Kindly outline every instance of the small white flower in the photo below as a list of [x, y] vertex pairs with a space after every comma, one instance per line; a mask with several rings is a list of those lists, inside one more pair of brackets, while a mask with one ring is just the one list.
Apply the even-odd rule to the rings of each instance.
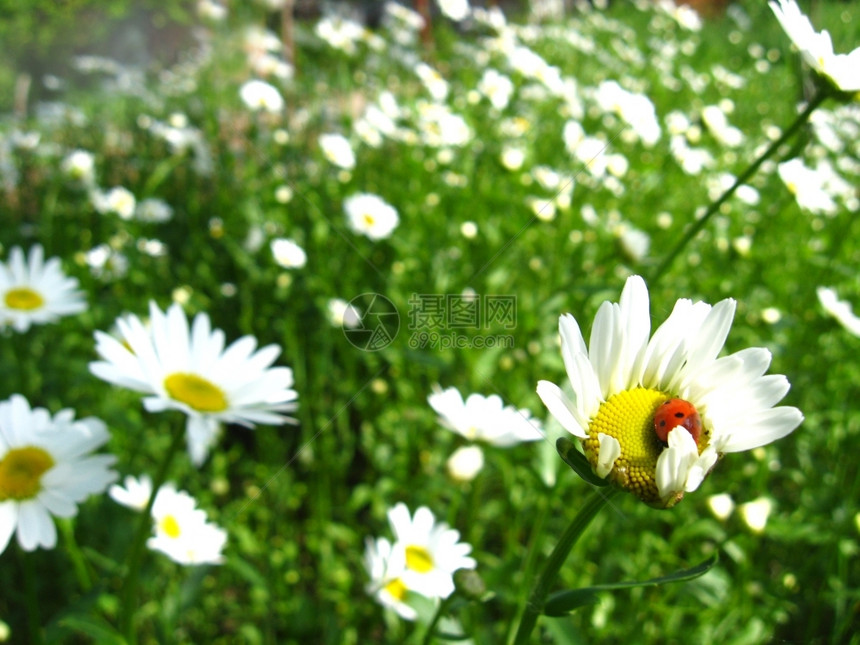
[[130, 220], [134, 214], [136, 205], [136, 200], [133, 194], [127, 189], [121, 186], [117, 186], [105, 192], [97, 190], [91, 193], [90, 197], [94, 207], [101, 214], [114, 213], [118, 215], [125, 220]]
[[26, 332], [32, 324], [42, 324], [55, 321], [62, 316], [80, 313], [87, 305], [78, 289], [78, 279], [67, 277], [62, 271], [59, 258], [52, 258], [45, 262], [43, 247], [37, 244], [31, 247], [26, 262], [22, 249], [16, 246], [11, 249], [8, 263], [0, 263], [0, 328], [8, 324], [19, 333]]
[[329, 320], [333, 326], [351, 329], [357, 328], [361, 323], [361, 312], [353, 305], [340, 298], [334, 298], [327, 301], [327, 308]]
[[400, 503], [388, 511], [388, 519], [396, 539], [392, 549], [393, 553], [401, 552], [404, 566], [399, 578], [405, 587], [427, 597], [447, 598], [454, 590], [453, 573], [460, 568], [473, 569], [476, 565], [475, 560], [467, 555], [471, 552], [471, 545], [459, 542], [460, 534], [443, 522], [437, 523], [431, 511], [425, 507], [418, 507], [413, 518], [405, 505]]
[[158, 490], [152, 508], [152, 517], [154, 524], [154, 536], [148, 539], [147, 545], [150, 549], [162, 552], [176, 562], [184, 565], [219, 564], [223, 562], [223, 550], [227, 537], [226, 531], [208, 522], [205, 511], [196, 508], [196, 501], [187, 492], [175, 490], [169, 483]]
[[271, 241], [270, 247], [276, 263], [281, 267], [290, 269], [295, 268], [301, 268], [305, 266], [307, 258], [306, 252], [292, 239], [278, 238]]
[[451, 455], [446, 462], [446, 467], [448, 472], [453, 479], [463, 482], [468, 482], [474, 479], [483, 467], [484, 463], [483, 451], [476, 445], [460, 446]]
[[356, 159], [352, 148], [349, 142], [343, 135], [337, 134], [322, 134], [319, 138], [319, 145], [328, 161], [333, 164], [343, 169], [350, 170], [354, 168], [356, 163]]
[[468, 0], [437, 0], [440, 9], [443, 14], [450, 19], [458, 22], [464, 20], [469, 14], [471, 9]]
[[139, 511], [143, 511], [146, 507], [152, 494], [152, 479], [147, 475], [142, 475], [139, 479], [129, 475], [124, 480], [124, 488], [118, 484], [112, 485], [108, 491], [109, 496], [116, 502], [131, 509]]
[[539, 421], [531, 418], [530, 411], [505, 405], [498, 395], [485, 396], [478, 394], [470, 394], [464, 401], [460, 392], [454, 387], [443, 390], [437, 386], [428, 398], [429, 405], [441, 416], [439, 420], [442, 425], [471, 441], [482, 441], [498, 447], [508, 447], [521, 442], [535, 441], [545, 438]]
[[163, 200], [156, 198], [147, 198], [140, 201], [135, 208], [134, 216], [138, 221], [153, 223], [159, 223], [168, 221], [172, 218], [173, 210], [170, 205]]
[[405, 568], [405, 552], [401, 549], [393, 550], [392, 545], [386, 538], [379, 538], [375, 540], [367, 537], [364, 561], [370, 580], [366, 587], [367, 592], [371, 595], [381, 604], [394, 610], [404, 619], [414, 621], [418, 616], [417, 612], [409, 603], [410, 594], [414, 593], [407, 588], [401, 577]]
[[240, 89], [240, 97], [247, 107], [253, 111], [265, 111], [271, 113], [278, 113], [282, 111], [284, 107], [284, 100], [279, 91], [272, 85], [263, 81], [254, 79], [246, 82]]
[[61, 166], [64, 173], [74, 180], [86, 186], [93, 186], [95, 182], [95, 158], [93, 154], [87, 151], [78, 149], [70, 153], [63, 161]]
[[845, 301], [839, 300], [835, 291], [831, 288], [823, 287], [819, 287], [816, 291], [819, 301], [825, 311], [836, 319], [847, 331], [856, 336], [860, 336], [860, 318], [854, 314], [851, 304]]
[[379, 240], [389, 237], [399, 222], [397, 211], [378, 196], [366, 193], [358, 193], [344, 200], [344, 208], [349, 226], [354, 232], [365, 235], [372, 240]]
[[730, 495], [726, 493], [719, 493], [721, 494], [712, 495], [706, 500], [711, 511], [718, 520], [725, 521], [731, 514], [735, 507], [734, 501]]
[[743, 520], [752, 531], [756, 533], [760, 533], [764, 531], [770, 514], [773, 509], [773, 503], [769, 498], [762, 497], [739, 506], [739, 511]]

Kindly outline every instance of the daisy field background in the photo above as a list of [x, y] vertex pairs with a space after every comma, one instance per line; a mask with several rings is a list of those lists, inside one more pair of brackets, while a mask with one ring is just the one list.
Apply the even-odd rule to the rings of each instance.
[[[668, 317], [677, 298], [738, 304], [723, 354], [760, 346], [773, 353], [771, 372], [786, 375], [792, 386], [783, 403], [801, 409], [805, 422], [787, 438], [742, 454], [727, 454], [702, 485], [671, 510], [654, 510], [629, 495], [617, 495], [590, 527], [560, 572], [557, 589], [659, 577], [719, 554], [719, 563], [702, 577], [678, 584], [599, 593], [593, 603], [563, 618], [541, 619], [533, 642], [858, 643], [860, 514], [855, 453], [860, 432], [858, 344], [859, 248], [860, 102], [828, 99], [679, 252], [685, 230], [790, 123], [815, 92], [815, 79], [764, 2], [738, 1], [711, 19], [658, 2], [484, 7], [434, 3], [432, 26], [402, 5], [300, 7], [290, 32], [275, 2], [113, 2], [41, 15], [24, 3], [4, 17], [0, 104], [0, 400], [20, 395], [52, 415], [69, 408], [110, 433], [102, 449], [127, 489], [78, 501], [77, 516], [57, 518], [57, 547], [25, 552], [13, 539], [0, 557], [3, 580], [33, 579], [33, 590], [7, 584], [0, 596], [0, 638], [19, 643], [40, 632], [45, 642], [119, 642], [128, 550], [150, 493], [125, 477], [153, 477], [179, 430], [206, 427], [192, 460], [183, 447], [171, 462], [153, 520], [156, 546], [143, 555], [134, 621], [138, 643], [425, 643], [425, 625], [403, 606], [398, 585], [372, 585], [411, 512], [457, 547], [459, 566], [480, 577], [484, 591], [445, 600], [452, 628], [477, 643], [505, 643], [540, 564], [591, 488], [559, 460], [553, 439], [566, 434], [536, 395], [537, 382], [565, 379], [558, 337], [559, 314], [573, 313], [587, 339], [598, 306], [617, 299], [631, 274], [648, 281], [653, 328]], [[170, 368], [206, 393], [206, 403], [165, 404], [160, 372], [138, 387], [118, 376], [109, 384], [90, 371], [100, 345], [128, 363], [136, 358], [121, 332], [135, 316], [135, 338], [150, 333], [148, 317], [171, 309], [173, 316], [206, 314], [197, 347], [235, 348], [232, 379], [192, 366]], [[417, 308], [442, 295], [465, 304], [495, 296], [515, 303], [515, 324], [418, 326]], [[818, 2], [800, 7], [846, 54], [860, 44], [860, 14], [853, 3]], [[189, 552], [168, 519], [172, 508], [186, 508], [197, 530], [215, 537], [212, 557]], [[398, 333], [368, 341], [368, 293], [386, 297], [398, 315]], [[218, 401], [241, 392], [244, 408], [231, 416]], [[27, 628], [29, 598], [37, 600], [39, 630]], [[22, 283], [56, 299], [42, 309]], [[651, 281], [670, 253], [676, 255], [659, 281]], [[448, 593], [447, 569], [435, 581]]]

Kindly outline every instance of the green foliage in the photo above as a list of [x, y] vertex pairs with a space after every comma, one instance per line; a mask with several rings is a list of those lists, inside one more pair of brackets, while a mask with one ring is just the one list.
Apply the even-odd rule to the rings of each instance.
[[[129, 86], [116, 82], [124, 69], [65, 92], [61, 111], [3, 124], [0, 142], [0, 240], [3, 251], [40, 242], [81, 284], [90, 306], [83, 314], [0, 339], [0, 400], [18, 392], [54, 412], [66, 406], [106, 421], [121, 475], [154, 472], [181, 414], [147, 414], [137, 394], [108, 386], [89, 374], [95, 330], [109, 331], [123, 312], [145, 316], [148, 302], [182, 301], [190, 314], [205, 310], [230, 341], [246, 334], [284, 348], [278, 363], [293, 368], [300, 405], [297, 426], [228, 427], [200, 470], [181, 457], [168, 476], [230, 534], [223, 566], [184, 568], [153, 552], [145, 557], [138, 623], [141, 643], [420, 643], [422, 628], [385, 611], [365, 592], [364, 539], [387, 534], [386, 511], [397, 502], [427, 506], [471, 544], [490, 598], [452, 605], [451, 615], [476, 644], [505, 642], [538, 569], [590, 487], [561, 462], [553, 447], [562, 430], [547, 420], [551, 442], [484, 449], [486, 466], [473, 482], [454, 481], [445, 463], [462, 438], [442, 428], [426, 401], [434, 385], [493, 395], [546, 419], [534, 387], [539, 379], [565, 380], [557, 339], [558, 314], [573, 312], [586, 334], [599, 303], [616, 299], [627, 275], [650, 276], [696, 216], [720, 191], [722, 172], [739, 174], [796, 114], [804, 83], [786, 38], [768, 12], [748, 2], [749, 27], [726, 16], [693, 33], [647, 4], [616, 3], [604, 12], [584, 13], [518, 31], [518, 39], [575, 82], [574, 103], [514, 69], [487, 26], [458, 30], [441, 20], [434, 27], [435, 47], [395, 42], [393, 30], [380, 28], [381, 52], [360, 41], [352, 56], [322, 41], [311, 22], [297, 25], [296, 76], [275, 83], [287, 102], [283, 114], [252, 113], [239, 99], [239, 87], [255, 75], [245, 57], [242, 24], [208, 25], [211, 48]], [[762, 345], [774, 353], [772, 372], [787, 375], [793, 386], [784, 404], [800, 407], [807, 420], [792, 436], [750, 453], [726, 455], [701, 487], [670, 511], [657, 511], [621, 494], [596, 518], [560, 573], [558, 589], [592, 588], [597, 602], [566, 617], [540, 620], [540, 642], [668, 643], [855, 642], [859, 586], [856, 446], [859, 434], [857, 340], [821, 311], [814, 290], [826, 284], [857, 304], [860, 225], [846, 197], [831, 216], [801, 209], [770, 164], [751, 180], [758, 203], [732, 198], [684, 250], [650, 296], [655, 327], [679, 299], [739, 301], [726, 351]], [[39, 575], [37, 592], [46, 635], [56, 642], [111, 642], [136, 515], [101, 495], [81, 505], [73, 528], [94, 587], [82, 590], [62, 536], [57, 549], [29, 554]], [[133, 6], [185, 19], [188, 3], [72, 2], [4, 3], [0, 39], [13, 65], [64, 57], [110, 32], [91, 16], [125, 17]], [[413, 294], [516, 295], [516, 327], [456, 330], [470, 347], [445, 346], [441, 336], [423, 342], [408, 325]], [[401, 332], [392, 344], [376, 352], [359, 351], [329, 318], [328, 301], [373, 292], [387, 296], [400, 312]], [[78, 148], [94, 153], [96, 188], [126, 187], [137, 199], [158, 198], [173, 207], [172, 219], [160, 223], [96, 212], [91, 190], [67, 177], [62, 161]], [[424, 59], [450, 84], [443, 104], [463, 118], [471, 134], [462, 146], [424, 144], [419, 133], [420, 104], [432, 101], [413, 68]], [[642, 142], [618, 114], [600, 107], [592, 92], [606, 79], [651, 97], [663, 133], [653, 146]], [[342, 202], [357, 191], [378, 194], [397, 209], [401, 221], [391, 237], [374, 242], [347, 227]], [[565, 149], [562, 132], [573, 117], [628, 168], [594, 175]], [[857, 141], [833, 153], [809, 129], [776, 158], [830, 159], [857, 186]], [[401, 111], [397, 132], [370, 146], [356, 132], [356, 122], [388, 91]], [[710, 154], [713, 165], [689, 174], [672, 153], [667, 116], [675, 110], [690, 120], [687, 144]], [[707, 502], [716, 493], [729, 493], [738, 505], [766, 496], [774, 507], [764, 533], [751, 530], [739, 511], [717, 518]], [[857, 45], [857, 9], [849, 5], [821, 4], [814, 23], [832, 30], [840, 52]], [[616, 581], [656, 579], [719, 554], [720, 562], [705, 574], [681, 584], [601, 592]], [[475, 88], [489, 66], [515, 83], [511, 103], [498, 110]], [[352, 170], [335, 168], [319, 148], [321, 133], [347, 135], [358, 159]], [[18, 643], [26, 632], [23, 594], [12, 584], [0, 598], [0, 614]], [[703, 107], [720, 104], [744, 139], [735, 147], [722, 142], [702, 119]], [[274, 262], [268, 243], [291, 237], [308, 253], [306, 267], [286, 270]], [[10, 547], [0, 557], [2, 580], [21, 578], [21, 555]], [[511, 171], [500, 159], [511, 144], [524, 151], [523, 167]], [[487, 337], [511, 336], [513, 346], [477, 347]], [[93, 249], [109, 250], [114, 265], [94, 266]], [[631, 230], [648, 236], [644, 254], [630, 245]], [[541, 165], [561, 176], [558, 184], [541, 185]], [[18, 145], [13, 134], [39, 133], [38, 145]], [[569, 202], [555, 199], [573, 177]], [[839, 107], [831, 101], [819, 111], [835, 116]], [[474, 237], [461, 232], [468, 221], [478, 228]]]

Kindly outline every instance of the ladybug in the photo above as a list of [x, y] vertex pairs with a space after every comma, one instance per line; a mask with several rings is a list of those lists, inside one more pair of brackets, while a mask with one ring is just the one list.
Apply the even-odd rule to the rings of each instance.
[[689, 402], [682, 399], [674, 398], [668, 400], [657, 408], [654, 418], [654, 429], [659, 439], [664, 443], [668, 441], [668, 433], [677, 426], [682, 426], [690, 433], [697, 444], [702, 431], [702, 424], [700, 416], [694, 406]]

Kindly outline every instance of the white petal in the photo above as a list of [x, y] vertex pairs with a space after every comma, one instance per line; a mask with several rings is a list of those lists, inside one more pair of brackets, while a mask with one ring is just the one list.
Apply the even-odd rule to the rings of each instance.
[[608, 476], [612, 469], [616, 460], [621, 454], [621, 449], [620, 442], [615, 438], [600, 432], [598, 435], [599, 448], [598, 461], [595, 471], [599, 477], [604, 478]]
[[580, 424], [573, 411], [574, 407], [558, 386], [548, 381], [542, 380], [537, 384], [537, 392], [542, 401], [554, 418], [569, 432], [575, 436], [582, 438], [587, 438], [587, 432]]
[[691, 469], [699, 458], [697, 445], [691, 434], [680, 425], [668, 432], [668, 446], [658, 457], [656, 467], [656, 482], [660, 498], [665, 501], [686, 490], [687, 482]]

